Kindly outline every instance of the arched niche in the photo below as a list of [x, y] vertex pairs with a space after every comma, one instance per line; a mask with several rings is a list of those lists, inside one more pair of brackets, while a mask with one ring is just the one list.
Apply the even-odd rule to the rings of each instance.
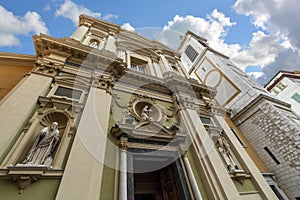
[[81, 105], [72, 112], [71, 105], [67, 104], [67, 102], [63, 103], [61, 102], [54, 105], [55, 101], [60, 99], [54, 98], [39, 97], [39, 100], [42, 106], [36, 110], [30, 119], [28, 120], [19, 136], [13, 144], [5, 158], [1, 164], [1, 167], [6, 168], [12, 166], [22, 165], [23, 162], [27, 154], [31, 148], [38, 135], [44, 127], [46, 127], [55, 122], [59, 124], [58, 128], [60, 137], [59, 141], [55, 147], [53, 155], [53, 160], [51, 166], [55, 169], [63, 169], [65, 165], [66, 159], [65, 159], [68, 155], [73, 136], [75, 132], [74, 122], [78, 114], [81, 110]]
[[91, 39], [89, 42], [89, 46], [93, 48], [98, 49], [99, 47], [100, 42], [99, 41], [95, 39]]
[[133, 103], [133, 110], [135, 114], [136, 115], [140, 118], [142, 118], [142, 114], [143, 110], [147, 105], [148, 107], [151, 111], [149, 114], [153, 121], [160, 122], [162, 119], [162, 108], [157, 105], [158, 104], [153, 104], [153, 102], [145, 100], [139, 100]]
[[29, 132], [25, 133], [31, 136], [27, 138], [24, 137], [23, 140], [27, 140], [27, 142], [24, 141], [24, 147], [19, 156], [16, 162], [16, 164], [22, 164], [26, 156], [32, 147], [34, 143], [38, 137], [40, 133], [43, 128], [48, 127], [54, 122], [58, 123], [59, 136], [59, 140], [57, 144], [54, 149], [53, 156], [53, 160], [51, 165], [55, 168], [62, 168], [63, 166], [63, 161], [66, 154], [67, 147], [69, 144], [68, 134], [73, 125], [72, 120], [70, 116], [67, 112], [54, 110], [51, 109], [41, 115], [32, 126], [28, 131]]

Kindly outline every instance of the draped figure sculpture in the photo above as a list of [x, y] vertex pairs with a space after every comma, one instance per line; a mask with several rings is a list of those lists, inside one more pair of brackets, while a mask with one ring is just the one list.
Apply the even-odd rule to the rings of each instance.
[[46, 127], [41, 130], [34, 142], [31, 148], [23, 162], [23, 164], [28, 165], [40, 165], [49, 166], [52, 164], [53, 158], [53, 154], [56, 146], [57, 146], [59, 139], [59, 135], [58, 124], [57, 122], [53, 122], [49, 127]]
[[228, 142], [223, 136], [219, 136], [219, 138], [217, 140], [217, 148], [220, 153], [222, 156], [226, 164], [229, 171], [232, 172], [237, 169], [238, 169], [238, 167], [233, 158], [230, 152], [230, 146]]

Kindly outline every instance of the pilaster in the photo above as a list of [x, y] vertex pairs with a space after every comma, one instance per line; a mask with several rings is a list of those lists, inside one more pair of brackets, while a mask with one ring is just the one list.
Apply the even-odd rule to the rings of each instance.
[[37, 104], [38, 97], [41, 95], [45, 95], [51, 84], [52, 78], [35, 74], [30, 74], [23, 83], [16, 88], [12, 94], [1, 103], [0, 108], [0, 124], [1, 128], [0, 141], [0, 157], [2, 161], [2, 159], [11, 144], [21, 131], [22, 126], [23, 126], [34, 110]]
[[79, 26], [76, 30], [70, 37], [71, 38], [76, 39], [74, 40], [82, 41], [82, 40], [86, 34], [89, 28], [89, 27], [85, 25], [80, 25], [82, 26]]
[[240, 199], [239, 194], [224, 165], [221, 165], [222, 161], [218, 153], [214, 147], [214, 143], [210, 138], [196, 111], [189, 108], [184, 109], [180, 111], [181, 119], [186, 126], [189, 136], [192, 141], [190, 148], [194, 149], [196, 153], [196, 157], [197, 161], [203, 169], [200, 169], [200, 171], [204, 171], [209, 174], [203, 175], [208, 179], [203, 181], [207, 183], [210, 191], [214, 198], [221, 199]]
[[236, 153], [236, 155], [239, 155], [239, 160], [241, 164], [246, 171], [250, 172], [252, 179], [255, 183], [254, 183], [257, 187], [261, 196], [265, 199], [277, 199], [276, 195], [275, 194], [264, 178], [263, 176], [245, 150], [240, 144], [237, 138], [233, 135], [231, 130], [227, 123], [226, 122], [223, 116], [217, 115], [215, 115], [215, 118], [225, 132], [227, 137], [228, 137], [229, 141], [231, 141], [232, 147]]
[[104, 90], [95, 87], [91, 87], [80, 122], [79, 123], [78, 128], [64, 173], [57, 195], [57, 199], [100, 199], [100, 190], [101, 186], [103, 169], [108, 127], [110, 113], [111, 95]]

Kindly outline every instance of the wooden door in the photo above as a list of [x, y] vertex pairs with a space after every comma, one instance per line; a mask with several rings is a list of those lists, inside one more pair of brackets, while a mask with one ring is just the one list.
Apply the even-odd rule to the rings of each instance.
[[176, 174], [172, 166], [173, 165], [170, 165], [160, 170], [161, 183], [163, 195], [164, 200], [180, 200], [180, 194], [177, 181], [176, 180], [175, 174]]

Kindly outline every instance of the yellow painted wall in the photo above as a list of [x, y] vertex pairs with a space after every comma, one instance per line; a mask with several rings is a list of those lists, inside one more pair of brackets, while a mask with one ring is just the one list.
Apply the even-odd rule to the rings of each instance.
[[245, 146], [244, 148], [255, 164], [261, 172], [269, 172], [268, 168], [266, 166], [254, 150], [243, 134], [241, 132], [238, 127], [237, 128], [228, 116], [227, 116], [225, 120], [230, 127], [234, 129], [238, 136], [244, 144]]
[[29, 71], [33, 68], [33, 64], [35, 60], [35, 57], [30, 55], [15, 54], [5, 53], [1, 53], [0, 51], [0, 100], [12, 90], [14, 86], [16, 86], [18, 82], [20, 82], [26, 73], [31, 72]]

